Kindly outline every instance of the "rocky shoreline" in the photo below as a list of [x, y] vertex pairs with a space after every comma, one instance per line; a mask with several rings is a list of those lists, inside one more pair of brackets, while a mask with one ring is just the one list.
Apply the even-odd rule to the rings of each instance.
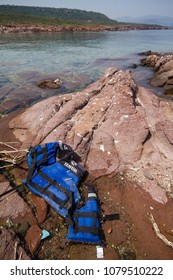
[[172, 96], [173, 94], [173, 54], [171, 53], [170, 53], [163, 55], [159, 53], [156, 53], [149, 52], [142, 54], [145, 56], [142, 60], [141, 58], [141, 64], [145, 66], [152, 67], [154, 71], [154, 75], [150, 82], [152, 86], [157, 87], [163, 87], [164, 89], [164, 94], [168, 96]]
[[[172, 165], [173, 153], [172, 147], [173, 143], [172, 131], [173, 111], [173, 104], [171, 100], [160, 98], [147, 89], [137, 85], [130, 71], [124, 71], [111, 67], [99, 80], [80, 91], [52, 97], [37, 103], [20, 113], [1, 121], [1, 130], [7, 131], [6, 135], [1, 136], [0, 142], [19, 141], [15, 149], [25, 151], [31, 146], [48, 142], [60, 140], [71, 146], [76, 153], [81, 156], [81, 162], [87, 169], [89, 173], [88, 180], [92, 181], [98, 193], [104, 214], [118, 214], [120, 219], [113, 221], [107, 221], [101, 225], [105, 236], [104, 259], [173, 259], [173, 249], [157, 237], [149, 217], [153, 216], [160, 231], [169, 241], [173, 242], [172, 226], [173, 212], [173, 186], [172, 179], [173, 169]], [[1, 189], [0, 209], [1, 241], [0, 259], [10, 259], [14, 258], [29, 259], [96, 259], [95, 248], [90, 245], [78, 244], [67, 245], [64, 240], [67, 232], [67, 225], [43, 199], [34, 196], [23, 186], [22, 181], [26, 175], [26, 161], [21, 168], [13, 167], [5, 171], [6, 179], [1, 175], [0, 179]], [[160, 55], [156, 53], [148, 52], [143, 54], [142, 63], [153, 68], [155, 72], [154, 80], [157, 86], [172, 88], [173, 54]], [[51, 239], [40, 241], [41, 233], [44, 228], [51, 233]], [[158, 75], [164, 76], [164, 83], [157, 85], [156, 79]], [[11, 249], [5, 251], [5, 246]], [[82, 183], [81, 190], [85, 188]], [[26, 152], [21, 152], [24, 157]], [[14, 185], [18, 191], [14, 191]], [[5, 147], [1, 146], [1, 150]]]
[[119, 31], [140, 30], [166, 30], [173, 29], [170, 27], [166, 27], [157, 25], [153, 25], [147, 24], [149, 25], [141, 24], [133, 24], [135, 25], [129, 24], [120, 24], [120, 23], [115, 26], [111, 25], [101, 25], [73, 26], [42, 26], [25, 24], [21, 25], [17, 24], [11, 24], [1, 25], [0, 28], [0, 33], [8, 33], [15, 32], [13, 33], [32, 32], [90, 32], [109, 31]]

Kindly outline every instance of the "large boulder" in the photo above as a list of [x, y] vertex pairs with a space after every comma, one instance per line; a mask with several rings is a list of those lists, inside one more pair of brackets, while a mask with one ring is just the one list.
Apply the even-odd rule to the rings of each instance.
[[166, 100], [161, 100], [151, 92], [143, 88], [137, 86], [130, 72], [112, 68], [107, 71], [105, 75], [82, 91], [78, 93], [55, 96], [40, 102], [27, 109], [20, 115], [12, 120], [9, 125], [13, 131], [17, 139], [21, 141], [22, 148], [29, 148], [30, 146], [47, 142], [60, 140], [68, 144], [81, 156], [82, 162], [88, 170], [91, 178], [95, 179], [101, 176], [121, 174], [140, 184], [154, 199], [161, 203], [166, 203], [167, 199], [166, 192], [172, 195], [172, 188], [171, 181], [173, 169], [172, 164], [173, 157], [171, 127], [173, 116], [173, 107], [172, 103]]

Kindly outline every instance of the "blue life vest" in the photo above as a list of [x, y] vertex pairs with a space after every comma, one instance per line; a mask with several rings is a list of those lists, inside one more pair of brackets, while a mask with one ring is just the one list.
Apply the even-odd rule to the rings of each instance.
[[74, 212], [73, 217], [73, 223], [70, 224], [67, 237], [66, 240], [69, 241], [95, 244], [99, 244], [101, 243], [100, 234], [101, 229], [100, 225], [99, 216], [99, 211], [98, 202], [96, 194], [93, 189], [88, 192], [88, 198], [86, 202], [85, 206]]
[[[68, 217], [69, 212], [72, 207], [76, 207], [81, 199], [81, 197], [77, 187], [80, 180], [83, 176], [85, 172], [84, 168], [78, 163], [74, 160], [73, 156], [74, 152], [72, 151], [71, 147], [61, 142], [54, 142], [41, 145], [31, 147], [27, 155], [28, 166], [29, 168], [28, 175], [25, 181], [26, 186], [35, 194], [45, 199], [58, 213], [64, 217]], [[58, 156], [60, 160], [56, 161]]]

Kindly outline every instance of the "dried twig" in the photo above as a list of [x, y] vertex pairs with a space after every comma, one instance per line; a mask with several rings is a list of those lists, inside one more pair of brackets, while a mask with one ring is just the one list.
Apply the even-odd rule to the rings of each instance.
[[0, 145], [10, 148], [10, 150], [6, 150], [6, 149], [0, 151], [0, 161], [4, 164], [1, 164], [0, 169], [10, 167], [15, 165], [20, 164], [21, 160], [22, 159], [24, 155], [21, 155], [21, 153], [25, 152], [26, 154], [27, 150], [26, 149], [22, 150], [19, 150], [15, 147], [11, 145], [18, 142], [0, 142]]
[[21, 152], [27, 152], [26, 148], [25, 150], [15, 150], [11, 151], [7, 150], [0, 151], [0, 154], [11, 154]]
[[8, 143], [12, 144], [10, 143], [17, 143], [15, 142], [7, 142], [3, 143], [5, 142], [0, 142], [1, 145], [4, 145], [14, 150], [18, 150], [16, 148], [8, 144]]
[[17, 250], [18, 242], [16, 240], [14, 247], [14, 260], [16, 260], [17, 254]]
[[155, 232], [156, 236], [158, 236], [166, 245], [172, 247], [173, 249], [173, 242], [170, 241], [161, 233], [157, 224], [155, 221], [155, 220], [152, 214], [150, 213], [148, 213], [148, 215], [149, 219], [153, 226], [153, 228]]
[[8, 164], [10, 165], [6, 165], [0, 166], [0, 169], [8, 168], [14, 166], [14, 164]]
[[23, 259], [22, 258], [23, 252], [21, 251], [19, 256], [19, 260]]

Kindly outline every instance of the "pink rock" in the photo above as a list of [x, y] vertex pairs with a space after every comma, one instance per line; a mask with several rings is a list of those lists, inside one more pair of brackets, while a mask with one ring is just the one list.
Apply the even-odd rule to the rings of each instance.
[[33, 193], [29, 193], [27, 197], [35, 210], [35, 214], [39, 225], [45, 221], [47, 213], [47, 204], [45, 200], [44, 199], [32, 194]]
[[[173, 156], [171, 127], [173, 116], [173, 106], [171, 102], [167, 100], [161, 100], [150, 91], [137, 86], [130, 72], [111, 68], [96, 82], [90, 85], [82, 91], [74, 94], [70, 94], [52, 97], [40, 102], [25, 110], [25, 112], [12, 120], [9, 124], [15, 135], [22, 143], [22, 147], [28, 148], [29, 146], [53, 141], [62, 141], [70, 145], [82, 158], [82, 162], [86, 167], [91, 177], [96, 178], [107, 175], [114, 175], [120, 172], [126, 172], [127, 177], [137, 182], [144, 188], [150, 189], [149, 185], [151, 182], [143, 173], [143, 168], [150, 166], [151, 173], [154, 173], [154, 178], [152, 182], [158, 189], [161, 187], [165, 191], [171, 193], [172, 191], [171, 179], [173, 170], [172, 165]], [[160, 203], [166, 203], [166, 197], [163, 192], [160, 199]], [[151, 194], [153, 198], [157, 200], [157, 192], [154, 190]], [[167, 173], [167, 179], [164, 178]]]
[[[10, 186], [8, 181], [2, 181], [0, 184], [1, 195], [4, 194], [0, 199], [0, 213], [1, 221], [5, 222], [8, 219], [12, 220], [13, 223], [18, 223], [27, 222], [31, 225], [36, 223], [36, 219], [32, 212], [31, 208], [27, 205], [25, 201], [21, 198], [17, 192], [18, 191], [14, 191], [13, 192], [13, 188]], [[11, 192], [10, 192], [6, 194], [5, 193], [10, 190], [12, 190]]]
[[12, 230], [2, 229], [0, 231], [0, 237], [1, 241], [0, 246], [0, 260], [15, 260], [19, 259], [24, 260], [30, 260], [30, 258], [22, 247], [20, 243], [20, 240], [16, 237], [14, 232]]

